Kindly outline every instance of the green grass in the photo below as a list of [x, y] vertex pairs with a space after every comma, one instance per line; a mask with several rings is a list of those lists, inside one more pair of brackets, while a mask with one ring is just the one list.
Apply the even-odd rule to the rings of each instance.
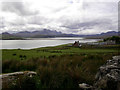
[[89, 46], [80, 48], [72, 47], [68, 47], [65, 45], [59, 45], [61, 46], [51, 47], [47, 47], [34, 49], [28, 50], [19, 49], [15, 49], [5, 50], [7, 49], [2, 50], [2, 60], [11, 60], [9, 59], [16, 60], [28, 60], [34, 58], [40, 58], [47, 57], [55, 55], [58, 56], [68, 54], [74, 54], [89, 53], [111, 53], [118, 52], [119, 47], [117, 45], [116, 48], [112, 46], [110, 47], [109, 45], [109, 48], [106, 48], [106, 46], [100, 47], [102, 48], [96, 48], [95, 46], [95, 48], [91, 46], [87, 47]]

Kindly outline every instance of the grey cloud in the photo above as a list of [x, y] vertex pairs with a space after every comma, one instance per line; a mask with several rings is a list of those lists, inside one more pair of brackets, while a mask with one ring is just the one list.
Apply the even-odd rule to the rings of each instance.
[[84, 22], [79, 22], [77, 21], [73, 23], [67, 23], [60, 27], [65, 27], [72, 30], [73, 29], [85, 30], [88, 29], [99, 29], [97, 28], [102, 29], [107, 30], [105, 29], [109, 30], [108, 29], [112, 30], [116, 30], [118, 28], [112, 24], [114, 23], [118, 23], [116, 22], [115, 22], [109, 19], [98, 19], [96, 20]]
[[27, 24], [25, 23], [21, 23], [17, 22], [19, 23], [12, 22], [8, 23], [12, 26], [23, 26]]
[[1, 9], [2, 7], [2, 11], [12, 12], [17, 14], [21, 16], [23, 16], [34, 15], [38, 13], [38, 11], [30, 11], [27, 5], [26, 5], [22, 2], [3, 2], [2, 5]]
[[2, 17], [0, 17], [0, 28], [4, 28], [5, 27], [4, 22], [3, 24], [4, 18]]
[[[57, 6], [51, 7], [47, 7], [45, 8], [50, 9], [50, 13], [42, 13], [42, 8], [37, 11], [33, 11], [29, 9], [30, 6], [22, 2], [6, 2], [2, 3], [2, 11], [6, 13], [6, 14], [9, 12], [15, 13], [17, 14], [15, 18], [16, 18], [14, 21], [14, 19], [10, 21], [8, 20], [9, 25], [7, 26], [10, 26], [8, 29], [12, 31], [14, 28], [17, 32], [17, 30], [36, 30], [42, 28], [53, 28], [57, 30], [61, 30], [62, 32], [71, 33], [77, 33], [81, 31], [82, 32], [89, 30], [99, 30], [97, 31], [106, 30], [116, 30], [117, 28], [117, 19], [116, 15], [117, 11], [117, 4], [111, 3], [107, 3], [101, 2], [103, 3], [97, 3], [89, 2], [83, 3], [83, 7], [79, 6], [74, 6], [72, 11], [72, 3], [72, 1], [70, 6], [63, 6], [65, 5], [58, 7]], [[12, 26], [14, 27], [16, 27], [11, 29], [11, 27]], [[74, 9], [75, 7], [75, 11], [74, 13]], [[70, 10], [70, 15], [69, 13]], [[85, 16], [84, 14], [85, 11]], [[86, 13], [87, 11], [87, 15]], [[80, 11], [81, 10], [83, 11]], [[23, 27], [25, 28], [22, 28]]]
[[29, 24], [33, 24], [40, 25], [48, 23], [50, 20], [43, 16], [38, 15], [40, 16], [35, 15], [31, 17], [28, 17], [27, 20], [28, 25]]
[[120, 1], [118, 4], [118, 29], [120, 32]]
[[10, 26], [25, 26], [27, 23], [26, 19], [27, 17], [26, 18], [21, 16], [18, 17], [10, 21], [6, 21], [5, 19], [4, 23], [9, 25]]
[[84, 2], [83, 5], [83, 10], [88, 10], [86, 11], [92, 10], [96, 10], [96, 11], [104, 14], [105, 13], [111, 13], [115, 12], [115, 14], [118, 10], [118, 4], [117, 6], [116, 2], [98, 2], [100, 3], [96, 2]]
[[77, 22], [75, 23], [63, 26], [64, 27], [71, 29], [78, 29], [82, 27], [89, 27], [87, 28], [94, 26], [98, 24], [98, 22], [85, 22], [79, 23]]
[[59, 8], [56, 7], [55, 11], [54, 9], [53, 11], [54, 13], [59, 12], [63, 10], [69, 8], [66, 6]]

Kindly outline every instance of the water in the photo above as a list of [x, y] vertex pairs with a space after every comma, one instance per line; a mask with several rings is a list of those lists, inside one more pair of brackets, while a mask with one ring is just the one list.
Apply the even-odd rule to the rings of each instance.
[[42, 47], [52, 46], [63, 45], [61, 44], [75, 43], [73, 42], [80, 40], [78, 41], [82, 43], [89, 42], [95, 42], [99, 40], [97, 39], [85, 39], [78, 37], [80, 38], [76, 37], [60, 37], [58, 38], [39, 38], [35, 39], [37, 38], [30, 40], [1, 40], [0, 43], [0, 49], [19, 49], [17, 48], [26, 49], [30, 49]]

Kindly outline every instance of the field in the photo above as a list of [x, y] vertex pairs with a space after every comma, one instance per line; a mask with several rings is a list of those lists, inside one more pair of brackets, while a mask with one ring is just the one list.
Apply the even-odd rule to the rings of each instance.
[[34, 58], [48, 58], [50, 56], [58, 56], [68, 54], [84, 54], [82, 53], [88, 54], [93, 53], [91, 54], [103, 53], [107, 54], [111, 53], [118, 52], [118, 50], [119, 46], [117, 45], [101, 46], [102, 47], [89, 46], [91, 45], [84, 46], [80, 48], [73, 47], [69, 47], [69, 44], [65, 45], [62, 45], [54, 47], [48, 47], [33, 49], [28, 50], [22, 49], [15, 49], [11, 50], [13, 49], [7, 50], [2, 50], [2, 59], [4, 60], [8, 60], [9, 58], [9, 60], [13, 59], [18, 60], [28, 60]]
[[[52, 47], [47, 47], [34, 49], [26, 50], [20, 49], [6, 50], [2, 50], [2, 63], [3, 73], [15, 72], [18, 71], [27, 71], [25, 70], [31, 71], [35, 71], [38, 73], [38, 77], [40, 81], [38, 85], [37, 83], [37, 87], [41, 88], [78, 88], [78, 84], [81, 83], [85, 82], [86, 83], [91, 84], [94, 82], [95, 74], [97, 73], [98, 69], [101, 65], [105, 64], [106, 60], [110, 59], [115, 55], [120, 55], [120, 52], [118, 51], [120, 48], [120, 46], [118, 45], [105, 45], [99, 46], [89, 45], [85, 45], [81, 47], [70, 47], [70, 44], [65, 44], [67, 45], [63, 45]], [[39, 81], [35, 81], [35, 83], [37, 82]]]

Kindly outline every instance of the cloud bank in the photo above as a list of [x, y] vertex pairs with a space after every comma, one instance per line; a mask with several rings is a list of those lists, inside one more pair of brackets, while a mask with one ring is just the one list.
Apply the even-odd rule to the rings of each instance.
[[6, 31], [11, 32], [26, 31], [30, 31], [41, 30], [45, 28], [47, 29], [60, 31], [64, 33], [81, 34], [93, 34], [105, 32], [110, 31], [117, 31], [118, 29], [118, 1], [116, 0], [105, 0], [107, 1], [99, 0], [54, 0], [52, 2], [49, 0], [31, 0], [17, 1], [13, 0], [15, 1], [7, 2], [9, 1], [0, 2], [0, 27], [0, 32], [4, 32]]

